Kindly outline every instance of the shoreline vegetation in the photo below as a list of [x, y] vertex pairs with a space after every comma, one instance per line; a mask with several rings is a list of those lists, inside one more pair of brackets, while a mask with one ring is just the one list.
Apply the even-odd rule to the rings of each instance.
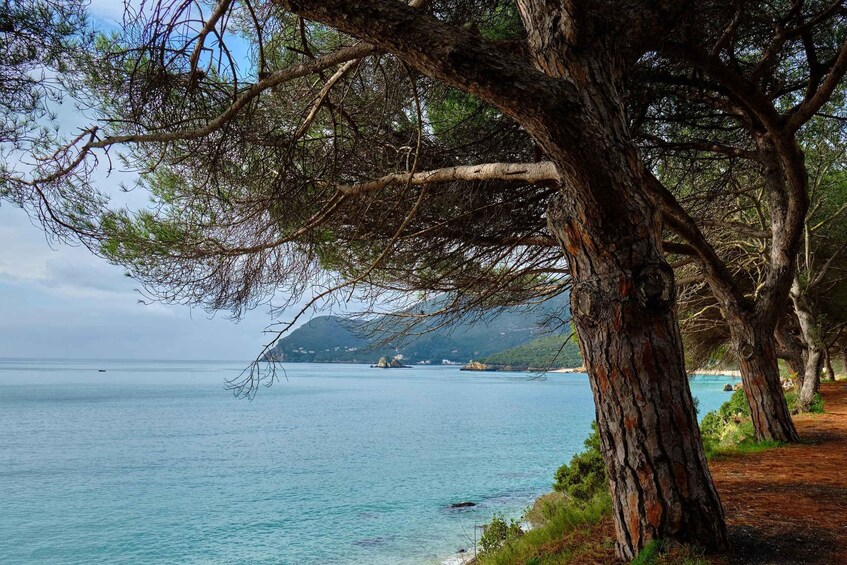
[[[829, 497], [818, 483], [831, 481], [818, 470], [816, 459], [824, 458], [834, 468], [847, 461], [847, 422], [838, 416], [847, 405], [847, 387], [842, 380], [825, 383], [810, 412], [801, 416], [798, 424], [812, 441], [808, 444], [792, 445], [775, 442], [756, 442], [743, 389], [736, 390], [719, 409], [706, 414], [700, 425], [707, 455], [721, 495], [731, 508], [738, 499], [753, 506], [729, 518], [730, 528], [736, 528], [734, 550], [729, 557], [760, 556], [768, 563], [824, 563], [847, 562], [847, 551], [838, 536], [818, 548], [814, 538], [795, 538], [802, 545], [787, 552], [783, 546], [791, 543], [798, 528], [795, 512], [793, 523], [767, 515], [772, 511], [791, 513], [777, 508], [776, 501], [784, 501], [784, 483], [791, 482], [795, 473], [816, 477], [800, 487], [799, 497], [813, 499], [816, 503]], [[537, 498], [520, 519], [508, 521], [496, 514], [484, 529], [477, 556], [460, 554], [448, 561], [452, 565], [482, 565], [624, 563], [615, 556], [611, 498], [600, 449], [600, 442], [595, 423], [592, 434], [585, 441], [585, 449], [556, 471], [552, 491]], [[632, 563], [639, 565], [706, 565], [726, 562], [726, 555], [711, 557], [697, 547], [656, 542], [648, 546]], [[810, 501], [804, 500], [802, 517], [812, 529], [816, 514], [808, 508]], [[839, 451], [834, 455], [821, 455], [820, 442], [829, 442]], [[785, 394], [789, 407], [796, 408], [797, 392], [789, 389]], [[797, 450], [803, 450], [807, 459], [798, 464], [794, 457]], [[776, 467], [789, 472], [774, 479], [770, 475]], [[727, 371], [696, 371], [703, 375], [725, 375]], [[840, 490], [847, 493], [847, 479], [836, 473], [840, 477]], [[837, 534], [843, 520], [829, 520]], [[776, 529], [786, 541], [774, 541], [771, 537]], [[752, 485], [757, 485], [757, 498], [748, 498]], [[844, 508], [838, 508], [841, 515], [847, 514]]]
[[[834, 381], [833, 355], [847, 356], [847, 14], [844, 2], [603, 2], [367, 0], [178, 2], [151, 0], [105, 17], [83, 0], [20, 0], [0, 3], [0, 147], [0, 201], [24, 210], [50, 243], [78, 245], [123, 271], [141, 287], [142, 301], [228, 313], [236, 320], [257, 309], [273, 319], [266, 331], [284, 337], [258, 354], [267, 360], [367, 362], [384, 355], [412, 365], [477, 361], [485, 371], [587, 366], [614, 510], [614, 557], [644, 563], [663, 552], [658, 540], [728, 551], [727, 513], [708, 468], [702, 438], [722, 429], [719, 442], [744, 447], [751, 429], [757, 447], [802, 443], [792, 415], [815, 409], [822, 374]], [[745, 392], [701, 434], [686, 369], [726, 359], [739, 363]], [[280, 376], [253, 364], [225, 383], [236, 396], [250, 399]], [[146, 205], [128, 205], [109, 174], [117, 157], [127, 184], [147, 195]], [[76, 269], [45, 269], [56, 286], [92, 286]], [[571, 523], [595, 509], [567, 504], [559, 509]], [[348, 320], [312, 314], [346, 308], [360, 310]], [[784, 379], [778, 358], [803, 377]], [[46, 344], [54, 341], [47, 325], [37, 329]], [[512, 524], [498, 524], [494, 530], [517, 535]]]

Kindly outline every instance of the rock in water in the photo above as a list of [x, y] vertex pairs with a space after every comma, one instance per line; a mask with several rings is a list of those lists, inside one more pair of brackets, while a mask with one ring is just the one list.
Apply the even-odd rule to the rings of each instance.
[[402, 364], [400, 356], [396, 357], [389, 361], [389, 360], [385, 355], [379, 359], [378, 364], [370, 366], [373, 368], [380, 368], [384, 369], [393, 368], [410, 368], [409, 366]]
[[727, 392], [731, 392], [733, 391], [733, 387], [732, 384], [727, 383], [722, 390]]
[[489, 365], [476, 361], [471, 361], [460, 369], [462, 371], [495, 371], [498, 369], [496, 367]]
[[452, 503], [449, 508], [463, 508], [472, 507], [476, 506], [476, 503], [469, 501], [464, 501], [462, 502]]

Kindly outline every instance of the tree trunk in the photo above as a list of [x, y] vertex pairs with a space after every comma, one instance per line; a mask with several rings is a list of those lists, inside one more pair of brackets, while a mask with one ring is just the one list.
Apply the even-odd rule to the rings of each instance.
[[798, 338], [785, 328], [784, 324], [779, 323], [775, 335], [776, 340], [779, 347], [777, 353], [778, 358], [785, 360], [791, 373], [798, 379], [802, 379], [804, 372], [804, 352], [803, 347]]
[[802, 338], [806, 345], [807, 353], [803, 382], [800, 389], [797, 408], [799, 412], [807, 412], [811, 405], [819, 389], [820, 381], [820, 368], [822, 360], [824, 347], [818, 327], [817, 320], [802, 286], [799, 277], [795, 275], [792, 285], [790, 294], [794, 307], [795, 314], [798, 320]]
[[[570, 306], [593, 391], [604, 459], [610, 481], [619, 557], [631, 561], [646, 544], [655, 539], [671, 539], [715, 550], [727, 547], [723, 510], [708, 470], [684, 363], [683, 348], [675, 311], [675, 288], [673, 272], [662, 255], [660, 217], [645, 193], [641, 159], [628, 136], [623, 102], [616, 99], [620, 79], [605, 61], [581, 58], [581, 68], [570, 72], [582, 76], [589, 124], [560, 124], [571, 134], [579, 132], [579, 143], [557, 144], [555, 137], [543, 147], [558, 167], [566, 186], [548, 208], [548, 225], [568, 257], [573, 283]], [[575, 64], [580, 58], [572, 57], [569, 64]]]
[[[589, 257], [582, 246], [592, 238], [585, 231], [575, 232], [570, 208], [550, 208], [548, 215], [552, 230], [574, 255], [573, 266], [579, 265], [572, 294], [572, 312], [589, 374], [614, 505], [618, 556], [629, 561], [652, 539], [673, 539], [716, 549], [726, 546], [723, 512], [707, 467], [685, 369], [680, 336], [673, 306], [673, 274], [656, 249], [642, 255], [621, 243], [614, 252]], [[640, 245], [642, 253], [651, 247]]]
[[[466, 31], [450, 27], [430, 16], [416, 13], [402, 1], [280, 1], [286, 9], [337, 28], [390, 51], [421, 72], [482, 98], [519, 122], [554, 163], [563, 181], [558, 200], [551, 201], [547, 222], [567, 256], [575, 287], [571, 297], [575, 323], [589, 372], [614, 507], [618, 555], [628, 560], [653, 539], [672, 539], [718, 550], [727, 546], [723, 510], [708, 471], [684, 365], [682, 345], [675, 313], [673, 273], [661, 254], [661, 218], [645, 194], [643, 161], [631, 138], [624, 99], [625, 77], [635, 59], [619, 54], [627, 45], [620, 37], [639, 27], [630, 17], [621, 33], [611, 33], [605, 23], [609, 15], [568, 1], [518, 0], [517, 4], [527, 32], [527, 47], [539, 72], [527, 73], [524, 57], [515, 57]], [[645, 20], [656, 24], [652, 11]]]
[[662, 202], [671, 226], [697, 249], [701, 270], [709, 284], [729, 328], [734, 351], [740, 363], [746, 398], [750, 407], [757, 440], [797, 441], [798, 437], [789, 413], [781, 386], [774, 339], [777, 323], [784, 312], [794, 270], [800, 231], [807, 206], [805, 194], [806, 181], [802, 152], [793, 140], [757, 131], [756, 141], [764, 178], [770, 194], [771, 228], [771, 249], [766, 278], [756, 293], [755, 302], [746, 297], [723, 262], [702, 235], [694, 222], [674, 200], [672, 195], [664, 196], [661, 190], [656, 191]]
[[741, 367], [742, 380], [746, 397], [750, 408], [756, 441], [798, 442], [799, 438], [792, 420], [783, 391], [775, 352], [774, 333], [772, 329], [759, 324], [756, 315], [743, 307], [725, 311], [731, 335], [733, 348]]
[[808, 412], [819, 389], [820, 383], [820, 369], [822, 358], [822, 350], [815, 346], [810, 346], [808, 350], [808, 354], [805, 366], [805, 374], [803, 382], [800, 389], [797, 407], [797, 412]]
[[827, 379], [831, 381], [835, 381], [835, 373], [832, 365], [831, 354], [829, 348], [825, 347], [823, 351], [824, 355], [824, 368]]

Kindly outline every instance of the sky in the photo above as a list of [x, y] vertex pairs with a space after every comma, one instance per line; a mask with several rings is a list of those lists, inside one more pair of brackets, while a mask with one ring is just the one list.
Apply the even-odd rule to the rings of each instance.
[[[137, 282], [125, 277], [122, 269], [94, 256], [84, 248], [49, 243], [42, 232], [23, 211], [0, 201], [0, 358], [164, 359], [252, 360], [272, 337], [263, 330], [281, 318], [272, 318], [265, 308], [250, 312], [237, 324], [224, 313], [210, 314], [201, 309], [178, 305], [142, 304]], [[92, 0], [88, 10], [96, 26], [115, 29], [123, 14], [123, 0]], [[99, 176], [99, 188], [111, 194], [119, 194], [119, 184], [133, 178], [119, 173]], [[58, 119], [63, 130], [73, 128], [78, 117], [71, 108], [62, 108]], [[143, 199], [145, 195], [132, 193], [129, 198]]]
[[49, 244], [41, 230], [33, 224], [22, 210], [3, 204], [0, 208], [0, 357], [29, 358], [144, 359], [194, 359], [251, 360], [271, 337], [263, 333], [264, 328], [275, 320], [264, 311], [252, 311], [237, 325], [222, 313], [212, 316], [201, 309], [177, 305], [141, 304], [136, 281], [124, 276], [122, 269], [94, 256], [85, 248]]

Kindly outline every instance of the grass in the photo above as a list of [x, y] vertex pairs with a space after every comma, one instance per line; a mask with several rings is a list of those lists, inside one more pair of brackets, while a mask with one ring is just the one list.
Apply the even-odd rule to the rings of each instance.
[[563, 501], [553, 509], [546, 521], [516, 539], [505, 542], [499, 549], [479, 555], [479, 565], [512, 565], [516, 564], [555, 565], [569, 563], [578, 556], [597, 555], [614, 555], [613, 539], [606, 536], [594, 536], [595, 528], [603, 519], [611, 514], [612, 504], [609, 494], [604, 492], [597, 495], [584, 505]]
[[[596, 496], [586, 504], [577, 504], [558, 497], [552, 499], [556, 509], [552, 511], [551, 499], [547, 501], [545, 512], [548, 516], [545, 522], [520, 536], [504, 543], [499, 549], [479, 555], [478, 565], [560, 565], [589, 562], [594, 563], [615, 561], [614, 536], [611, 521], [612, 503], [609, 495], [604, 492]], [[699, 549], [686, 546], [654, 541], [643, 549], [631, 565], [710, 565]]]
[[643, 549], [635, 559], [631, 561], [630, 565], [709, 565], [709, 561], [703, 558], [702, 552], [688, 546], [674, 545], [665, 544], [662, 540], [654, 540]]
[[[525, 534], [518, 531], [505, 535], [478, 559], [479, 565], [560, 565], [574, 563], [598, 563], [615, 561], [614, 544], [614, 531], [611, 518], [612, 504], [604, 474], [599, 480], [589, 471], [599, 459], [599, 438], [595, 429], [585, 443], [586, 449], [557, 471], [556, 477], [558, 489], [538, 499], [523, 517], [534, 526]], [[700, 425], [707, 457], [712, 460], [757, 453], [782, 446], [780, 442], [770, 441], [756, 442], [747, 404], [743, 391], [738, 390], [717, 410], [708, 414]], [[643, 549], [631, 565], [709, 565], [703, 553], [695, 548], [670, 542], [655, 541]], [[812, 406], [812, 412], [823, 412], [823, 402], [819, 395]], [[786, 396], [789, 406], [796, 406], [796, 393], [788, 392]]]
[[[817, 414], [824, 413], [825, 410], [824, 401], [820, 394], [816, 394], [813, 400], [808, 413]], [[798, 393], [794, 391], [787, 391], [785, 394], [789, 409], [792, 413], [796, 413], [798, 397]]]
[[751, 439], [746, 439], [734, 444], [704, 444], [706, 455], [708, 460], [713, 461], [724, 459], [735, 456], [757, 453], [776, 448], [782, 447], [784, 443], [776, 441], [767, 441], [757, 442]]

